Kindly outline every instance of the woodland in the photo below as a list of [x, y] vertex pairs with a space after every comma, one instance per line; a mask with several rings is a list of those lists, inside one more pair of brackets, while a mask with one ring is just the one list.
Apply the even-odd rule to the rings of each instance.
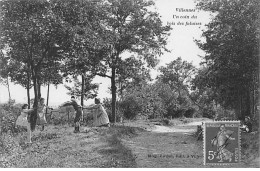
[[[200, 0], [196, 1], [198, 9], [211, 12], [214, 16], [201, 36], [207, 41], [196, 40], [197, 45], [207, 54], [201, 57], [202, 61], [199, 68], [179, 57], [164, 66], [160, 67], [156, 79], [151, 79], [150, 70], [155, 68], [164, 52], [169, 51], [166, 47], [169, 34], [172, 29], [170, 25], [163, 25], [159, 15], [156, 11], [151, 10], [154, 5], [154, 1], [138, 0], [103, 0], [99, 1], [91, 0], [73, 0], [67, 1], [55, 0], [15, 1], [5, 0], [0, 2], [1, 8], [1, 17], [0, 22], [1, 28], [0, 83], [7, 86], [9, 91], [9, 82], [21, 85], [27, 90], [28, 105], [33, 100], [32, 106], [37, 108], [42, 86], [57, 85], [67, 82], [73, 82], [75, 86], [67, 87], [69, 93], [76, 96], [84, 107], [84, 99], [93, 98], [97, 96], [98, 85], [91, 83], [95, 76], [108, 77], [111, 81], [111, 98], [104, 99], [104, 105], [109, 114], [110, 122], [115, 122], [121, 117], [132, 119], [139, 115], [149, 118], [205, 117], [218, 119], [225, 118], [243, 120], [246, 115], [257, 121], [259, 110], [259, 0], [218, 1]], [[34, 90], [33, 98], [29, 92], [30, 88]], [[9, 95], [9, 103], [15, 103]]]

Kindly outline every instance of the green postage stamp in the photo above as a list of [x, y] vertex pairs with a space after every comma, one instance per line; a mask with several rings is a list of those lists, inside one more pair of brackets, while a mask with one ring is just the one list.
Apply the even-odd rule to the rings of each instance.
[[221, 165], [236, 164], [240, 163], [241, 154], [240, 151], [240, 122], [238, 121], [217, 121], [213, 122], [205, 122], [204, 125], [204, 164], [207, 165]]

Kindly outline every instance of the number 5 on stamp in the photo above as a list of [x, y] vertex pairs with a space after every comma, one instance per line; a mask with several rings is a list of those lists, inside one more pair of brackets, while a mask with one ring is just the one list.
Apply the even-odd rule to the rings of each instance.
[[204, 125], [204, 164], [207, 165], [222, 165], [235, 164], [240, 163], [241, 154], [240, 153], [240, 122], [238, 121], [218, 121], [214, 122], [205, 122]]

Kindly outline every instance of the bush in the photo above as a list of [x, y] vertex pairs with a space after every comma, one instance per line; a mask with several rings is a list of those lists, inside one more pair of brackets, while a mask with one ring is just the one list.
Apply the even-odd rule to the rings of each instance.
[[14, 167], [16, 164], [16, 158], [22, 150], [20, 145], [18, 139], [14, 137], [11, 133], [2, 133], [4, 134], [0, 135], [0, 162], [0, 168]]
[[191, 118], [195, 115], [196, 109], [189, 107], [191, 108], [181, 108], [183, 109], [179, 108], [181, 109], [172, 108], [168, 107], [167, 110], [167, 115], [164, 115], [169, 118], [169, 117], [173, 118], [177, 118], [184, 117]]
[[222, 107], [220, 105], [216, 107], [215, 110], [215, 116], [214, 116], [216, 120], [235, 120], [236, 118], [235, 112], [232, 110], [226, 109]]
[[216, 112], [211, 109], [208, 109], [206, 108], [201, 111], [202, 115], [202, 117], [209, 118], [211, 119], [214, 118], [214, 117], [216, 113]]
[[9, 130], [12, 133], [16, 133], [24, 131], [25, 130], [21, 127], [17, 127], [17, 129], [15, 124], [17, 119], [21, 112], [21, 108], [22, 104], [13, 104], [11, 105], [8, 103], [4, 104], [1, 104], [0, 107], [0, 118], [1, 123], [0, 128], [1, 126], [1, 132], [7, 133]]
[[120, 109], [121, 107], [125, 118], [130, 119], [134, 119], [137, 115], [139, 113], [142, 111], [142, 106], [140, 102], [139, 103], [138, 99], [133, 96], [127, 96], [125, 100], [121, 102], [120, 107]]
[[192, 108], [190, 108], [186, 110], [184, 114], [184, 116], [188, 118], [192, 118], [194, 114], [196, 111], [196, 109]]
[[[117, 122], [120, 121], [120, 117], [123, 117], [127, 119], [135, 119], [141, 115], [141, 116], [151, 118], [162, 118], [166, 112], [160, 99], [156, 98], [149, 97], [143, 96], [133, 94], [130, 94], [126, 95], [123, 101], [117, 102], [119, 101], [116, 102]], [[112, 114], [111, 99], [106, 98], [108, 99], [104, 99], [103, 103], [106, 111], [107, 111], [110, 120], [112, 116]]]
[[170, 124], [170, 120], [168, 119], [163, 119], [162, 121], [164, 125], [169, 125]]

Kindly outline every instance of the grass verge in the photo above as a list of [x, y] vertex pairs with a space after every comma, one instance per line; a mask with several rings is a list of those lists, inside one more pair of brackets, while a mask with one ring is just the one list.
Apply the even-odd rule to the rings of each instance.
[[98, 152], [103, 155], [105, 155], [109, 160], [101, 167], [105, 167], [109, 168], [113, 167], [120, 168], [133, 168], [137, 167], [136, 161], [135, 160], [136, 158], [132, 153], [130, 149], [124, 146], [121, 139], [124, 138], [130, 138], [138, 135], [138, 132], [143, 131], [143, 129], [135, 127], [123, 126], [119, 126], [115, 125], [105, 132], [102, 134], [105, 136], [105, 140], [108, 144]]
[[244, 133], [241, 134], [241, 148], [242, 160], [246, 163], [244, 164], [249, 164], [253, 167], [260, 167], [259, 160], [259, 133], [257, 132], [256, 134], [252, 134]]

